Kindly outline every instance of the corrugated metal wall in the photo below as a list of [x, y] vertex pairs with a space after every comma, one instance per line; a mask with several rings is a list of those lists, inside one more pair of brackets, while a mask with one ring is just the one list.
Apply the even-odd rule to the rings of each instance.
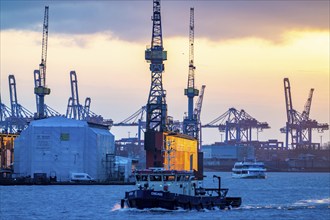
[[95, 179], [102, 180], [106, 180], [106, 169], [104, 164], [105, 158], [107, 153], [114, 153], [114, 136], [108, 130], [99, 128], [92, 128], [88, 126], [87, 122], [59, 117], [55, 117], [41, 120], [33, 121], [28, 128], [24, 130], [21, 134], [15, 141], [14, 172], [19, 176], [33, 176], [34, 173], [46, 173], [47, 176], [56, 175], [58, 181], [65, 181], [69, 180], [71, 172], [80, 172], [87, 173]]

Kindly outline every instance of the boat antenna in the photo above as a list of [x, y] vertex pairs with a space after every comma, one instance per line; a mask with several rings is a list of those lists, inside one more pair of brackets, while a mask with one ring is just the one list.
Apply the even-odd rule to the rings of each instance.
[[213, 182], [215, 177], [216, 178], [218, 179], [218, 195], [221, 196], [221, 177], [216, 175], [213, 175]]

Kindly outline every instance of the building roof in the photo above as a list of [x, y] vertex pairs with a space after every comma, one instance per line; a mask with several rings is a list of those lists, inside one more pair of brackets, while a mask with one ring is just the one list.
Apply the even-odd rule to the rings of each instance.
[[30, 124], [30, 126], [37, 127], [84, 127], [88, 126], [87, 122], [85, 121], [78, 120], [65, 118], [66, 117], [49, 117], [49, 118], [37, 120], [32, 121]]

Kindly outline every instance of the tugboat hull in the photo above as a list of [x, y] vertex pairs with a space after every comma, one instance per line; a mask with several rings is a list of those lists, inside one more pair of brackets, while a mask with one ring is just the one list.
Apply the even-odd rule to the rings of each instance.
[[134, 190], [125, 193], [125, 198], [121, 202], [122, 209], [126, 206], [130, 208], [144, 209], [149, 208], [162, 208], [170, 210], [175, 210], [179, 208], [186, 209], [194, 209], [198, 210], [203, 209], [212, 209], [216, 208], [223, 209], [235, 207], [239, 207], [241, 204], [241, 198], [237, 197], [225, 197], [225, 198], [218, 196], [197, 196], [181, 195], [169, 192], [148, 190]]

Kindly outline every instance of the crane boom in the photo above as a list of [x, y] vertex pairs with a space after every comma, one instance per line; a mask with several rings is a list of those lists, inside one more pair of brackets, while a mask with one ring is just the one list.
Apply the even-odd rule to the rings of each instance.
[[49, 11], [49, 7], [47, 6], [45, 6], [45, 10], [43, 26], [42, 46], [41, 61], [40, 66], [39, 64], [40, 78], [40, 86], [43, 86], [43, 88], [46, 84], [46, 64], [47, 56], [48, 38], [48, 29]]
[[19, 108], [17, 98], [16, 85], [16, 81], [14, 75], [10, 75], [8, 76], [9, 86], [10, 97], [11, 109], [11, 115], [14, 117], [19, 117]]
[[310, 111], [312, 102], [313, 92], [314, 92], [314, 88], [311, 88], [310, 91], [309, 95], [304, 107], [304, 111], [302, 112], [302, 116], [304, 120], [308, 120], [309, 118]]
[[39, 73], [35, 71], [34, 75], [35, 75], [35, 84], [34, 93], [39, 97], [36, 99], [37, 103], [37, 118], [44, 118], [45, 116], [45, 109], [44, 96], [50, 94], [50, 89], [46, 87], [46, 63], [47, 57], [48, 35], [48, 26], [49, 10], [49, 6], [45, 6], [44, 20], [43, 25], [42, 47], [41, 59], [41, 63], [39, 65]]
[[193, 137], [198, 138], [198, 124], [197, 119], [195, 114], [194, 116], [194, 97], [199, 95], [199, 91], [195, 88], [195, 76], [194, 55], [194, 8], [190, 8], [190, 13], [189, 34], [189, 68], [188, 79], [187, 88], [184, 90], [184, 94], [188, 97], [188, 114], [186, 118], [184, 118], [183, 125], [183, 133]]
[[187, 88], [190, 89], [195, 89], [194, 80], [194, 72], [195, 68], [194, 63], [194, 8], [190, 8], [190, 16], [189, 35], [189, 66], [188, 83]]
[[285, 96], [286, 106], [287, 118], [287, 122], [289, 123], [293, 123], [293, 119], [294, 120], [292, 115], [293, 113], [293, 107], [292, 103], [291, 92], [290, 83], [288, 78], [284, 78], [284, 86]]
[[204, 91], [206, 86], [204, 85], [202, 85], [201, 91], [199, 95], [199, 97], [196, 103], [196, 106], [194, 110], [194, 115], [196, 115], [197, 122], [200, 123], [200, 117], [202, 106], [204, 94]]

